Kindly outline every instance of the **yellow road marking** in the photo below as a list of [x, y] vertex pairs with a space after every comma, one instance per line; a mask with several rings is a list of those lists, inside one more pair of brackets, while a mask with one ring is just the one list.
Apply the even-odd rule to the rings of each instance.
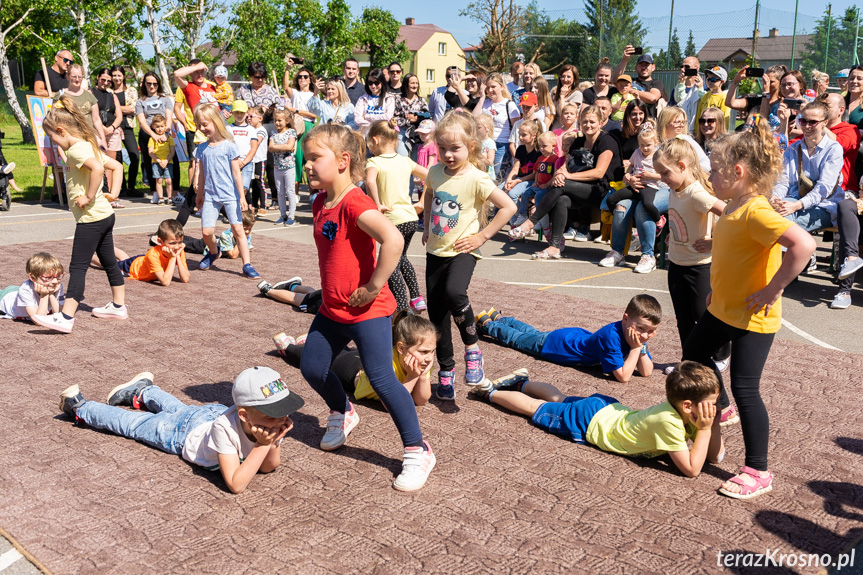
[[[6, 226], [26, 224], [37, 223], [45, 223], [59, 221], [68, 221], [73, 218], [70, 213], [69, 216], [64, 218], [59, 218], [36, 220], [19, 221], [0, 223], [0, 226]], [[161, 210], [156, 212], [148, 211], [144, 213], [114, 213], [118, 217], [138, 217], [159, 214], [172, 213], [172, 210]]]
[[538, 288], [538, 291], [541, 291], [550, 289], [564, 285], [567, 285], [614, 274], [619, 273], [626, 271], [630, 271], [629, 268], [623, 268], [619, 269], [606, 272], [576, 279], [564, 282], [557, 284], [549, 285], [542, 287]]

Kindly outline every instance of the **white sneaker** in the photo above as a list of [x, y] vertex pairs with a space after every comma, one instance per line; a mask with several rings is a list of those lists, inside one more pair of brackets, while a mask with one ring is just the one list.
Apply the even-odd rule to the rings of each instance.
[[809, 274], [813, 273], [817, 271], [817, 259], [815, 254], [814, 252], [811, 256], [810, 261], [808, 265], [805, 273]]
[[714, 362], [719, 372], [724, 372], [728, 369], [730, 362], [730, 356], [722, 360], [715, 360], [714, 358]]
[[397, 490], [407, 492], [418, 490], [423, 487], [436, 463], [436, 457], [433, 452], [427, 441], [424, 441], [425, 450], [421, 447], [407, 447], [404, 451], [402, 471], [393, 483], [393, 487]]
[[612, 250], [599, 262], [599, 266], [604, 267], [614, 267], [620, 265], [624, 262], [624, 256], [620, 253]]
[[359, 416], [356, 412], [354, 407], [351, 403], [349, 412], [343, 414], [335, 411], [330, 411], [327, 424], [327, 430], [321, 441], [320, 446], [321, 450], [330, 451], [337, 449], [343, 445], [351, 431], [355, 427], [359, 421]]
[[2, 173], [6, 175], [10, 174], [11, 173], [15, 170], [16, 166], [15, 162], [9, 162], [7, 165], [3, 166]]
[[185, 200], [184, 196], [182, 194], [178, 194], [178, 195], [174, 197], [173, 202], [175, 205], [179, 205], [183, 203]]
[[642, 255], [641, 259], [635, 268], [635, 273], [644, 274], [648, 274], [656, 269], [656, 261], [654, 257], [649, 255]]
[[112, 302], [110, 302], [102, 307], [92, 309], [92, 315], [99, 318], [116, 319], [128, 319], [128, 311], [126, 305], [116, 308]]
[[160, 200], [160, 198], [154, 193], [151, 199], [151, 204], [159, 204]]
[[74, 318], [68, 320], [63, 317], [62, 312], [49, 315], [34, 315], [32, 319], [37, 325], [56, 331], [63, 333], [70, 333], [74, 325]]
[[570, 227], [564, 232], [563, 237], [565, 240], [569, 240], [572, 241], [576, 239], [576, 234], [577, 234], [576, 230], [572, 227]]

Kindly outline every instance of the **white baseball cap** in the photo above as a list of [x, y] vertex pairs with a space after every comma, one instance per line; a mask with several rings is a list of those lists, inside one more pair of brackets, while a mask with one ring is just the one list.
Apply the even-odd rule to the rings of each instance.
[[256, 366], [245, 370], [238, 375], [234, 382], [232, 393], [233, 400], [237, 407], [253, 407], [265, 415], [276, 418], [288, 416], [304, 406], [304, 400], [296, 394], [289, 391], [287, 385], [281, 378], [280, 374], [271, 368], [262, 366]]
[[223, 77], [227, 78], [228, 76], [228, 72], [226, 67], [221, 65], [215, 68], [214, 73], [214, 77]]

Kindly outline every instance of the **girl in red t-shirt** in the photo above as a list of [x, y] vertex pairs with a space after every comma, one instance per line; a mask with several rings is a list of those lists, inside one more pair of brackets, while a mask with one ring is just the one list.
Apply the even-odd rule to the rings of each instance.
[[[303, 141], [305, 167], [311, 188], [325, 190], [313, 202], [313, 234], [318, 251], [323, 303], [310, 328], [300, 366], [303, 376], [325, 401], [330, 409], [326, 432], [321, 442], [321, 449], [329, 451], [342, 446], [359, 419], [338, 378], [330, 369], [333, 360], [351, 340], [355, 342], [361, 361], [372, 387], [392, 417], [405, 447], [403, 468], [393, 485], [397, 490], [414, 491], [423, 486], [437, 459], [423, 438], [412, 398], [393, 371], [391, 317], [397, 304], [386, 283], [401, 258], [403, 240], [398, 230], [376, 207], [375, 202], [354, 184], [364, 178], [365, 146], [360, 135], [340, 124], [323, 124], [312, 129]], [[377, 261], [375, 241], [380, 244], [380, 261]]]

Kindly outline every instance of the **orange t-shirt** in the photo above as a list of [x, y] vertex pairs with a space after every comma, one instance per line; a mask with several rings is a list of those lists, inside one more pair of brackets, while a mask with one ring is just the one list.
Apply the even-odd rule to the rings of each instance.
[[[163, 253], [161, 245], [150, 248], [145, 255], [135, 259], [130, 267], [129, 278], [141, 281], [153, 281], [158, 280], [154, 270], [165, 271], [170, 260], [170, 256]], [[178, 256], [178, 260], [186, 264], [185, 251], [181, 251]]]

